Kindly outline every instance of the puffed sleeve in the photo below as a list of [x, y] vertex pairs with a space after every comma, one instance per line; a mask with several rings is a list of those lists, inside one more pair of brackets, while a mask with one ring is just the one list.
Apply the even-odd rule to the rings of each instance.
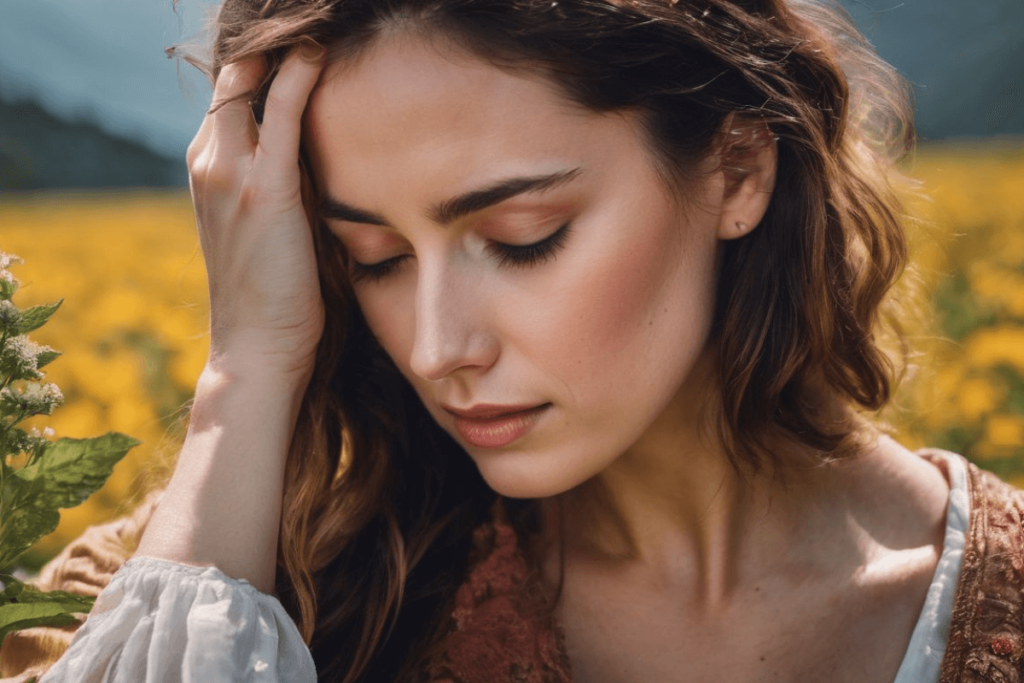
[[231, 578], [216, 568], [195, 567], [147, 557], [135, 557], [118, 570], [99, 597], [85, 624], [79, 629], [66, 653], [39, 683], [195, 683], [262, 682], [315, 683], [316, 675], [313, 659], [294, 623], [276, 598], [260, 592], [246, 581]]

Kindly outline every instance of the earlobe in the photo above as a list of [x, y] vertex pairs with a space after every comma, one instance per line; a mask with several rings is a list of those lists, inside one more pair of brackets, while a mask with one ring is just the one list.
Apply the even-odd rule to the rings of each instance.
[[723, 240], [740, 238], [752, 232], [761, 221], [767, 210], [774, 188], [777, 164], [777, 145], [775, 136], [763, 121], [731, 115], [726, 121], [726, 131], [721, 158], [721, 171], [724, 176], [724, 189], [721, 213], [717, 233], [718, 238]]

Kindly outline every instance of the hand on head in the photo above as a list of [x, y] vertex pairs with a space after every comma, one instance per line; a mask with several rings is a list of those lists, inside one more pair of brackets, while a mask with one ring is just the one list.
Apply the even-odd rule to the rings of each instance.
[[320, 295], [312, 234], [302, 198], [299, 150], [302, 113], [322, 70], [322, 50], [312, 44], [295, 49], [285, 58], [270, 87], [261, 125], [257, 126], [249, 101], [268, 75], [264, 58], [256, 57], [225, 65], [216, 80], [212, 106], [189, 148], [187, 158], [198, 229], [209, 278], [211, 314], [211, 362], [229, 363], [236, 369], [263, 368], [290, 373], [309, 374], [323, 325], [323, 306]]

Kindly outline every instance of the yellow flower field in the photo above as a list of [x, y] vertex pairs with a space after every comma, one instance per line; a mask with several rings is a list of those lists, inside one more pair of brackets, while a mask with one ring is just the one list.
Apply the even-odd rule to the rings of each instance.
[[26, 262], [12, 268], [22, 285], [14, 300], [21, 308], [62, 298], [66, 302], [46, 326], [30, 335], [66, 354], [46, 368], [47, 378], [62, 387], [68, 402], [51, 416], [37, 423], [51, 426], [59, 436], [86, 437], [119, 430], [144, 442], [119, 464], [105, 487], [78, 508], [63, 511], [60, 527], [37, 546], [25, 564], [33, 565], [52, 555], [91, 524], [114, 517], [132, 503], [150, 475], [158, 455], [173, 455], [185, 405], [204, 362], [207, 349], [206, 279], [187, 192], [144, 192], [117, 194], [0, 196], [0, 250], [20, 256]]
[[1024, 486], [1024, 192], [1024, 141], [1000, 142], [970, 147], [952, 144], [922, 148], [911, 173], [922, 181], [928, 200], [910, 203], [915, 214], [924, 222], [913, 226], [915, 257], [935, 321], [931, 327], [912, 330], [914, 348], [920, 353], [915, 374], [903, 389], [894, 418], [909, 445], [937, 445], [961, 452], [1018, 485]]
[[[205, 277], [187, 191], [139, 193], [0, 195], [0, 250], [26, 259], [14, 271], [23, 284], [16, 301], [20, 307], [65, 298], [64, 307], [33, 338], [66, 353], [46, 370], [67, 396], [67, 404], [44, 422], [62, 436], [94, 436], [114, 429], [144, 441], [116, 469], [108, 484], [81, 507], [63, 512], [61, 525], [25, 561], [36, 567], [89, 525], [118, 515], [160, 471], [160, 460], [174, 454], [191, 389], [203, 365], [207, 347]], [[933, 309], [933, 325], [914, 324], [908, 331], [918, 355], [893, 407], [885, 416], [909, 446], [933, 445], [957, 450], [1022, 486], [1024, 481], [1024, 142], [972, 147], [934, 146], [920, 150], [910, 173], [923, 181], [929, 201], [912, 201], [916, 274]]]

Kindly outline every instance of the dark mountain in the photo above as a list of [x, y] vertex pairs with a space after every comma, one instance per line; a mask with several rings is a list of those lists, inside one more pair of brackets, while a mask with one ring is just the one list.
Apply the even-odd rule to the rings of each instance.
[[87, 121], [66, 121], [49, 113], [32, 101], [8, 102], [0, 99], [0, 191], [15, 191], [63, 188], [168, 187], [187, 185], [187, 177], [184, 162], [165, 157], [136, 142], [114, 136]]

